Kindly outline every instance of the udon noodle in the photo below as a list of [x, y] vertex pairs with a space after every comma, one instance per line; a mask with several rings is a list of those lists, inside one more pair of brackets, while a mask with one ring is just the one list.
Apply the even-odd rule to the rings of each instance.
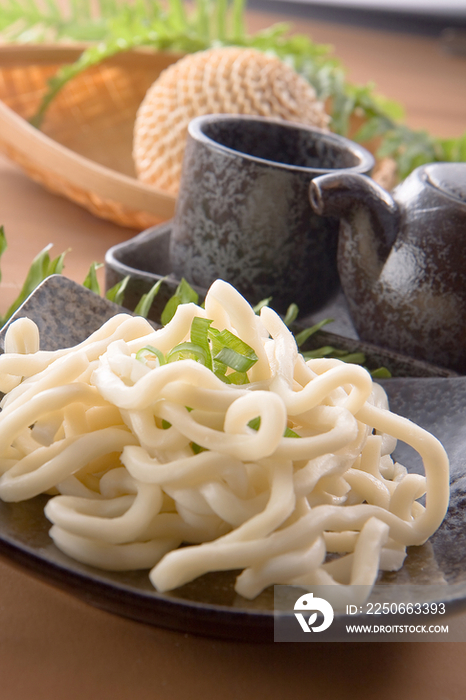
[[[108, 570], [150, 569], [150, 580], [158, 591], [172, 590], [210, 571], [240, 570], [235, 591], [251, 599], [271, 584], [332, 585], [343, 591], [355, 584], [372, 587], [380, 570], [397, 571], [403, 564], [407, 546], [423, 544], [439, 526], [447, 510], [449, 492], [448, 459], [439, 441], [421, 428], [389, 411], [385, 393], [364, 368], [332, 359], [303, 360], [292, 334], [274, 311], [265, 306], [258, 315], [235, 289], [219, 279], [209, 290], [203, 308], [193, 304], [180, 305], [170, 323], [156, 331], [145, 319], [124, 314], [112, 318], [80, 345], [54, 352], [40, 351], [37, 327], [27, 319], [16, 320], [7, 331], [5, 353], [0, 359], [0, 389], [5, 392], [0, 417], [0, 498], [13, 503], [49, 493], [44, 515], [53, 523], [49, 534], [59, 549], [82, 563]], [[223, 379], [195, 358], [162, 362], [174, 347], [189, 340], [193, 318], [210, 319], [212, 329], [228, 330], [254, 350], [256, 360], [246, 373], [248, 383], [228, 383], [229, 370]], [[410, 473], [390, 456], [398, 439], [414, 447], [422, 457], [425, 475]], [[148, 345], [153, 351], [148, 361], [140, 361]]]

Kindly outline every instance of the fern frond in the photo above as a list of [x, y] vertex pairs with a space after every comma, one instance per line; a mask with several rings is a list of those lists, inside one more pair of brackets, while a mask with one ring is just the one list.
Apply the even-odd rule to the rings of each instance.
[[[230, 22], [230, 16], [238, 7], [236, 0], [231, 4], [226, 0], [219, 6], [216, 0], [197, 0], [189, 13], [185, 12], [182, 0], [170, 0], [166, 9], [153, 0], [137, 0], [130, 6], [123, 2], [119, 7], [119, 11], [107, 20], [107, 36], [97, 44], [88, 48], [74, 64], [63, 66], [49, 82], [49, 88], [38, 110], [30, 121], [34, 126], [39, 127], [48, 106], [65, 84], [85, 70], [118, 53], [146, 45], [156, 50], [168, 50], [190, 53], [208, 48], [214, 44], [232, 43], [233, 37], [229, 35], [229, 25], [233, 23], [237, 42], [246, 41], [242, 34], [242, 27], [238, 21]], [[115, 2], [120, 4], [120, 0], [100, 0], [101, 8], [109, 13]], [[86, 2], [86, 0], [74, 0], [74, 2]]]
[[73, 64], [62, 68], [50, 82], [49, 88], [32, 123], [38, 127], [49, 104], [68, 81], [88, 68], [117, 53], [141, 46], [189, 53], [215, 46], [232, 44], [272, 52], [291, 65], [313, 85], [320, 100], [332, 99], [332, 130], [347, 136], [352, 114], [364, 115], [366, 123], [357, 138], [367, 138], [368, 133], [380, 135], [382, 142], [379, 156], [389, 155], [397, 161], [402, 177], [423, 162], [466, 159], [466, 133], [457, 139], [437, 139], [425, 133], [412, 131], [403, 124], [400, 106], [376, 96], [373, 85], [355, 86], [348, 82], [343, 66], [330, 54], [329, 47], [313, 43], [306, 35], [289, 35], [289, 26], [276, 24], [252, 36], [247, 36], [244, 27], [245, 0], [194, 0], [187, 11], [183, 0], [167, 0], [163, 6], [156, 0], [109, 0], [0, 0], [0, 40], [27, 42], [74, 40], [95, 43]]
[[120, 12], [125, 4], [124, 0], [71, 0], [60, 2], [56, 0], [0, 0], [0, 37], [5, 41], [29, 42], [54, 41], [66, 39], [91, 41], [106, 38], [108, 31], [108, 23], [110, 19]]

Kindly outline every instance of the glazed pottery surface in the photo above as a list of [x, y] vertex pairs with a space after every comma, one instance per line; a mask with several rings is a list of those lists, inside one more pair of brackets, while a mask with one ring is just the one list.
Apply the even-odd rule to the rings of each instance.
[[357, 332], [362, 339], [460, 372], [466, 373], [466, 219], [466, 163], [436, 163], [418, 168], [390, 195], [367, 177], [347, 174], [327, 175], [313, 180], [310, 187], [310, 201], [316, 213], [341, 218], [338, 251], [338, 265], [341, 282]]
[[342, 170], [369, 174], [374, 163], [373, 157], [363, 148], [342, 137], [318, 129], [281, 121], [238, 115], [207, 115], [193, 120], [190, 125], [179, 194], [170, 244], [172, 269], [176, 277], [184, 277], [192, 284], [206, 288], [218, 277], [230, 282], [253, 304], [272, 296], [274, 308], [282, 312], [294, 301], [304, 314], [319, 308], [333, 296], [340, 286], [336, 261], [338, 221], [317, 216], [310, 208], [307, 191], [311, 179], [320, 174]]

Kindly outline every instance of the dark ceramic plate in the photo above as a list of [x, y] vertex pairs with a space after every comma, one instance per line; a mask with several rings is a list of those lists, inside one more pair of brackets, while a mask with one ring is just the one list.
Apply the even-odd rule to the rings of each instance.
[[[150, 624], [182, 631], [239, 640], [273, 641], [273, 591], [267, 590], [253, 601], [247, 601], [235, 593], [233, 587], [235, 572], [209, 574], [171, 593], [159, 594], [152, 588], [146, 572], [112, 573], [100, 571], [71, 560], [57, 549], [48, 536], [49, 524], [42, 512], [46, 497], [38, 497], [19, 504], [0, 503], [0, 553], [51, 583], [65, 589], [92, 604], [117, 614]], [[464, 508], [466, 501], [466, 377], [395, 378], [385, 382], [393, 410], [412, 419], [435, 434], [445, 445], [451, 459], [451, 506], [443, 525], [425, 546], [410, 549], [405, 565], [401, 571], [381, 579], [387, 586], [417, 584], [430, 588], [432, 584], [439, 585], [439, 599], [451, 601], [450, 609], [458, 611], [466, 607], [466, 512]], [[39, 324], [44, 350], [75, 344], [85, 338], [104, 321], [121, 309], [63, 277], [55, 277], [47, 279], [14, 316], [27, 315]], [[410, 449], [400, 445], [396, 454], [402, 462], [407, 457], [413, 470], [421, 470], [421, 462], [410, 454]]]
[[[152, 227], [128, 240], [116, 245], [107, 251], [105, 262], [106, 288], [109, 289], [125, 278], [129, 278], [125, 291], [125, 306], [129, 309], [134, 310], [142, 295], [148, 292], [156, 282], [161, 282], [161, 286], [151, 308], [149, 318], [157, 323], [167, 302], [175, 292], [180, 281], [171, 273], [169, 249], [172, 225], [170, 221], [160, 225]], [[330, 346], [353, 353], [357, 351], [365, 352], [368, 368], [372, 370], [383, 365], [389, 369], [394, 376], [457, 376], [455, 372], [445, 368], [440, 368], [387, 349], [382, 350], [377, 346], [359, 340], [351, 320], [344, 295], [341, 291], [320, 310], [305, 318], [298, 318], [299, 322], [293, 330], [298, 331], [329, 317], [334, 320], [330, 327], [333, 331], [322, 330], [309, 338], [302, 350], [310, 350], [324, 346]], [[206, 289], [196, 288], [201, 300], [205, 296]]]

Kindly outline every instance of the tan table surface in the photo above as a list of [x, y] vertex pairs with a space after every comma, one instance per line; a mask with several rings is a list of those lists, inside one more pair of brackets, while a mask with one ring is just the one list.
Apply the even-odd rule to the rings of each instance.
[[[324, 700], [361, 698], [413, 700], [454, 700], [465, 697], [466, 671], [464, 644], [440, 643], [416, 644], [282, 644], [256, 645], [232, 643], [153, 628], [100, 611], [14, 568], [7, 560], [0, 560], [0, 697], [4, 700], [41, 699], [124, 698], [232, 698], [314, 698]], [[437, 39], [298, 20], [297, 30], [309, 33], [316, 41], [332, 44], [355, 82], [375, 81], [381, 93], [404, 103], [410, 126], [427, 129], [441, 136], [459, 136], [466, 128], [466, 60], [442, 54]], [[92, 260], [102, 261], [109, 246], [129, 238], [134, 232], [100, 220], [71, 203], [44, 191], [4, 158], [0, 156], [0, 223], [5, 226], [9, 247], [2, 260], [3, 277], [0, 288], [0, 311], [4, 311], [17, 293], [33, 256], [49, 243], [53, 243], [55, 255], [69, 248], [64, 273], [81, 283]], [[250, 25], [256, 29], [284, 16], [250, 13]], [[461, 625], [466, 626], [466, 615], [462, 615]]]

